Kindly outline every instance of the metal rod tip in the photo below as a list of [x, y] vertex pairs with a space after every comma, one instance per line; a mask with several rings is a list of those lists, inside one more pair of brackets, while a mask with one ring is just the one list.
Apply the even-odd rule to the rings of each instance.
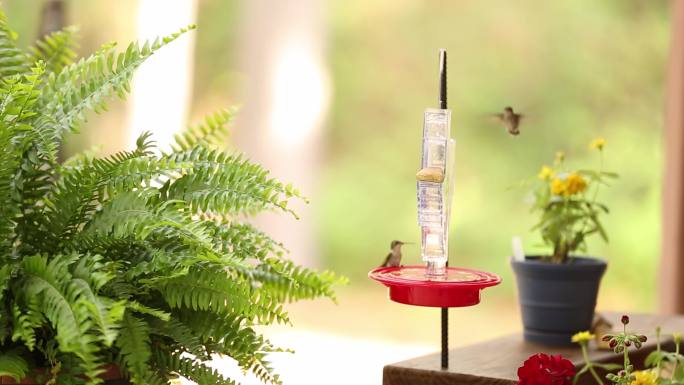
[[439, 66], [439, 104], [441, 109], [447, 109], [447, 54], [446, 49], [440, 49]]

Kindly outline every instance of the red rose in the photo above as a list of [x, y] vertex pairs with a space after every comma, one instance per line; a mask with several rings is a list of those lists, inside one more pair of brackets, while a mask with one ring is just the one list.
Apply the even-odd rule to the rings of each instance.
[[568, 360], [559, 355], [548, 355], [540, 353], [530, 357], [524, 362], [523, 366], [518, 369], [518, 374], [519, 380], [517, 385], [569, 385], [573, 382], [571, 380], [575, 373], [575, 369], [573, 364]]

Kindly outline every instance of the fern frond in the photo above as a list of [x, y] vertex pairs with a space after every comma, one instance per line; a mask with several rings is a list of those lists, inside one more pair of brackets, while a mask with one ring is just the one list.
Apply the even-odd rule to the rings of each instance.
[[4, 345], [13, 332], [12, 331], [12, 326], [10, 322], [10, 318], [5, 309], [3, 309], [0, 318], [0, 344]]
[[210, 237], [202, 225], [194, 221], [184, 211], [184, 203], [180, 201], [166, 201], [155, 207], [150, 205], [148, 199], [135, 192], [130, 192], [117, 195], [111, 199], [88, 225], [84, 231], [83, 235], [94, 234], [104, 234], [116, 238], [133, 237], [140, 240], [144, 240], [151, 236], [180, 239], [195, 247], [211, 249]]
[[101, 372], [99, 360], [97, 356], [98, 348], [98, 337], [90, 332], [93, 326], [88, 309], [84, 306], [85, 300], [81, 286], [74, 284], [68, 271], [68, 267], [73, 261], [73, 257], [58, 256], [48, 263], [46, 257], [36, 256], [24, 258], [23, 266], [26, 277], [24, 287], [27, 297], [39, 298], [38, 307], [32, 310], [42, 313], [56, 329], [56, 338], [60, 351], [72, 353], [82, 361], [81, 366], [89, 379], [88, 384], [97, 384], [102, 381], [97, 378]]
[[125, 301], [114, 301], [108, 298], [96, 295], [91, 289], [86, 280], [80, 278], [76, 278], [72, 280], [72, 285], [80, 290], [82, 297], [79, 304], [85, 308], [89, 313], [88, 317], [90, 322], [94, 323], [93, 327], [101, 334], [99, 338], [105, 346], [111, 346], [118, 336], [119, 322], [123, 317], [126, 308]]
[[155, 354], [154, 359], [156, 363], [163, 371], [179, 373], [184, 377], [195, 382], [199, 385], [237, 385], [236, 382], [223, 376], [215, 369], [209, 367], [205, 364], [199, 361], [173, 354]]
[[21, 352], [14, 350], [15, 351], [0, 352], [0, 376], [8, 376], [13, 378], [17, 383], [28, 375], [29, 369], [28, 363], [26, 361], [22, 356]]
[[8, 264], [4, 264], [6, 265], [0, 267], [0, 304], [3, 303], [3, 298], [8, 287], [12, 272], [12, 265]]
[[9, 27], [6, 16], [2, 10], [0, 10], [0, 78], [2, 78], [27, 71], [29, 69], [27, 57], [16, 45], [16, 33]]
[[114, 278], [117, 268], [115, 263], [111, 261], [105, 261], [102, 256], [95, 254], [84, 254], [79, 259], [76, 264], [72, 266], [70, 271], [73, 277], [85, 281], [94, 291], [98, 291], [112, 279]]
[[48, 185], [49, 172], [44, 161], [33, 143], [38, 141], [38, 132], [29, 124], [35, 114], [34, 108], [39, 94], [40, 77], [45, 69], [43, 65], [37, 65], [31, 71], [0, 81], [2, 93], [6, 92], [0, 105], [0, 140], [2, 151], [0, 155], [0, 221], [0, 254], [17, 254], [15, 250], [11, 250], [17, 240], [31, 225], [34, 219], [35, 205], [42, 198], [42, 194]]
[[237, 222], [226, 224], [207, 223], [210, 228], [213, 236], [221, 251], [241, 260], [251, 260], [256, 262], [243, 269], [239, 264], [234, 271], [248, 280], [259, 282], [262, 288], [279, 301], [291, 301], [314, 298], [322, 296], [334, 299], [333, 285], [342, 284], [346, 282], [328, 270], [321, 273], [298, 266], [292, 262], [283, 258], [285, 250], [282, 245], [251, 225]]
[[36, 344], [36, 340], [35, 329], [42, 326], [42, 318], [37, 313], [30, 310], [23, 312], [17, 304], [13, 304], [12, 309], [12, 326], [13, 330], [12, 337], [13, 342], [23, 340], [24, 344], [29, 351], [33, 351]]
[[346, 280], [337, 276], [333, 273], [329, 271], [318, 272], [295, 264], [292, 261], [278, 258], [268, 258], [262, 263], [256, 266], [254, 270], [254, 278], [263, 284], [263, 290], [267, 290], [281, 300], [290, 302], [303, 299], [311, 299], [319, 297], [327, 297], [335, 301], [335, 295], [331, 286], [345, 284]]
[[65, 243], [83, 226], [87, 223], [95, 212], [98, 203], [104, 199], [105, 188], [116, 171], [129, 161], [136, 158], [146, 156], [150, 150], [150, 144], [143, 140], [138, 148], [133, 151], [122, 151], [107, 158], [99, 159], [85, 160], [73, 167], [62, 169], [62, 176], [51, 191], [47, 195], [45, 200], [44, 223], [50, 234], [55, 237], [52, 241], [56, 244]]
[[273, 371], [265, 359], [267, 353], [281, 350], [274, 348], [271, 343], [249, 327], [245, 318], [233, 314], [225, 315], [219, 315], [206, 311], [201, 311], [190, 314], [181, 312], [175, 314], [185, 325], [201, 338], [211, 351], [220, 354], [229, 356], [237, 361], [241, 368], [252, 371], [263, 382], [279, 384], [279, 378]]
[[304, 199], [297, 190], [290, 185], [285, 185], [269, 176], [269, 172], [259, 165], [250, 162], [239, 155], [235, 156], [199, 146], [190, 151], [179, 152], [166, 155], [165, 158], [178, 164], [191, 162], [194, 166], [192, 171], [169, 184], [168, 188], [164, 191], [169, 199], [181, 199], [189, 203], [191, 210], [196, 213], [214, 213], [220, 215], [254, 214], [267, 209], [281, 210], [289, 213], [298, 218], [297, 214], [288, 207], [289, 199], [294, 197]]
[[36, 42], [34, 46], [29, 48], [30, 54], [30, 60], [35, 63], [42, 60], [50, 73], [59, 73], [63, 68], [72, 64], [77, 56], [76, 51], [78, 48], [78, 28], [74, 26], [70, 26], [59, 31], [52, 32]]
[[260, 230], [250, 224], [233, 221], [228, 224], [223, 223], [209, 222], [206, 225], [209, 229], [214, 239], [214, 243], [218, 245], [218, 249], [222, 252], [230, 255], [239, 260], [246, 260], [250, 259], [263, 260], [268, 256], [272, 254], [280, 256], [287, 251], [281, 243], [277, 242]]
[[[41, 94], [42, 76], [46, 72], [45, 63], [41, 62], [37, 62], [33, 67], [21, 74], [15, 75], [8, 79], [3, 79], [4, 85], [1, 90], [3, 94], [3, 100], [0, 106], [0, 114], [3, 118], [4, 122], [10, 126], [15, 126], [21, 123], [25, 123], [38, 114], [32, 107], [37, 103]], [[34, 131], [34, 128], [30, 125], [25, 125], [22, 129]]]
[[149, 361], [151, 354], [149, 335], [149, 328], [147, 323], [126, 311], [123, 318], [119, 337], [116, 342], [117, 347], [119, 348], [122, 361], [124, 362], [126, 371], [130, 373], [132, 382], [137, 385], [145, 385], [144, 380], [149, 369]]
[[163, 310], [152, 308], [144, 305], [138, 302], [133, 300], [129, 300], [126, 304], [126, 308], [134, 312], [144, 315], [148, 315], [153, 317], [161, 321], [165, 321], [166, 322], [170, 321], [171, 314]]
[[171, 308], [186, 308], [201, 311], [209, 310], [221, 314], [239, 314], [249, 319], [265, 324], [276, 322], [281, 323], [289, 323], [289, 317], [279, 301], [266, 292], [254, 289], [248, 281], [242, 281], [222, 270], [196, 269], [190, 269], [189, 274], [167, 279], [158, 279], [153, 282], [154, 287], [159, 290], [165, 300]]
[[16, 224], [16, 219], [20, 211], [15, 202], [20, 198], [15, 193], [15, 188], [16, 172], [20, 164], [21, 157], [17, 156], [18, 150], [13, 140], [15, 132], [5, 125], [0, 125], [0, 145], [4, 150], [0, 152], [0, 262], [6, 263], [6, 256], [11, 255], [12, 242]]
[[252, 304], [248, 301], [252, 297], [249, 286], [237, 282], [231, 279], [226, 272], [216, 272], [207, 270], [193, 269], [187, 275], [166, 279], [158, 279], [154, 284], [156, 289], [160, 291], [163, 297], [172, 309], [184, 307], [196, 310], [210, 310], [217, 313], [228, 312], [241, 314], [249, 311]]
[[174, 135], [175, 142], [172, 146], [173, 151], [177, 152], [188, 151], [199, 145], [209, 147], [222, 145], [221, 140], [227, 133], [226, 125], [233, 120], [237, 109], [232, 109], [223, 109], [216, 112], [205, 117], [204, 122], [196, 125], [188, 127], [185, 131]]
[[50, 76], [48, 83], [44, 88], [42, 103], [46, 108], [45, 112], [38, 125], [45, 130], [53, 130], [50, 135], [60, 141], [64, 133], [76, 131], [80, 122], [85, 121], [85, 113], [89, 110], [99, 112], [107, 109], [106, 99], [114, 94], [123, 99], [130, 90], [130, 84], [134, 71], [148, 58], [165, 45], [175, 40], [194, 26], [190, 26], [166, 37], [145, 43], [141, 46], [137, 43], [130, 44], [125, 51], [117, 54], [111, 44], [103, 46], [100, 51], [65, 68], [56, 76]]
[[116, 301], [98, 294], [101, 288], [114, 278], [115, 263], [103, 261], [103, 256], [86, 254], [81, 256], [78, 262], [71, 266], [72, 284], [78, 288], [81, 294], [80, 304], [90, 312], [89, 317], [97, 330], [101, 335], [100, 339], [105, 346], [111, 346], [118, 334], [119, 324], [123, 317], [127, 304], [125, 299]]
[[173, 346], [177, 349], [187, 352], [200, 359], [207, 360], [211, 360], [210, 352], [208, 352], [205, 345], [192, 329], [176, 319], [171, 319], [164, 321], [157, 319], [152, 319], [150, 322], [150, 332], [152, 335], [164, 338], [163, 343], [166, 345]]

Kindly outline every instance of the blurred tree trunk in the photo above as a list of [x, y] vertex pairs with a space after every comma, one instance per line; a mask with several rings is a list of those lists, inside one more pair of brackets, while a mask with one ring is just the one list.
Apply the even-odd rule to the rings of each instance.
[[[187, 125], [192, 86], [192, 76], [194, 57], [194, 44], [196, 32], [191, 32], [156, 53], [145, 62], [135, 74], [130, 102], [131, 108], [128, 133], [128, 147], [134, 147], [136, 138], [145, 131], [151, 131], [154, 139], [161, 148], [166, 148], [173, 140], [173, 135]], [[181, 28], [195, 23], [197, 11], [197, 0], [139, 0], [137, 20], [138, 40], [147, 40], [177, 32]]]
[[242, 26], [240, 40], [240, 65], [245, 77], [242, 91], [244, 104], [234, 131], [238, 148], [246, 153], [248, 157], [269, 169], [274, 176], [286, 182], [291, 182], [302, 190], [305, 195], [312, 198], [310, 205], [298, 204], [294, 207], [302, 219], [295, 222], [289, 215], [267, 213], [255, 219], [257, 225], [283, 243], [290, 249], [293, 259], [308, 265], [317, 265], [316, 230], [314, 214], [317, 206], [316, 185], [318, 178], [321, 142], [321, 133], [328, 102], [328, 86], [327, 69], [324, 63], [325, 24], [323, 19], [325, 2], [318, 0], [243, 0]]
[[671, 16], [672, 32], [667, 84], [667, 92], [665, 130], [665, 156], [663, 194], [663, 232], [662, 255], [660, 270], [660, 308], [663, 313], [684, 313], [684, 0], [673, 0]]
[[66, 23], [66, 6], [63, 0], [46, 0], [42, 7], [39, 29], [37, 38], [40, 38], [50, 33], [63, 29]]

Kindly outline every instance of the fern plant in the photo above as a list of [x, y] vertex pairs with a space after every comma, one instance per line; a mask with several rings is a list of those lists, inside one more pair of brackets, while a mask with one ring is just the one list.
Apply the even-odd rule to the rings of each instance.
[[58, 153], [66, 134], [76, 132], [88, 111], [103, 112], [110, 96], [126, 97], [134, 71], [151, 55], [192, 28], [143, 44], [132, 43], [119, 53], [114, 44], [107, 44], [92, 55], [76, 60], [76, 29], [70, 28], [48, 35], [27, 52], [19, 49], [4, 14], [0, 14], [0, 281], [0, 376], [11, 376], [17, 381], [29, 375], [50, 384], [99, 384], [105, 364], [116, 364], [132, 384], [160, 385], [181, 376], [202, 384], [235, 384], [205, 364], [215, 355], [228, 355], [265, 382], [280, 383], [267, 360], [269, 352], [280, 351], [254, 329], [256, 325], [289, 322], [284, 303], [323, 296], [335, 299], [331, 286], [341, 281], [330, 272], [317, 273], [288, 261], [284, 247], [243, 219], [264, 210], [279, 210], [294, 215], [287, 202], [302, 198], [299, 191], [268, 176], [268, 171], [239, 155], [225, 152], [217, 148], [235, 111], [221, 110], [177, 136], [175, 145], [167, 149], [156, 148], [149, 134], [140, 136], [135, 149], [100, 158], [86, 152], [61, 162]]

